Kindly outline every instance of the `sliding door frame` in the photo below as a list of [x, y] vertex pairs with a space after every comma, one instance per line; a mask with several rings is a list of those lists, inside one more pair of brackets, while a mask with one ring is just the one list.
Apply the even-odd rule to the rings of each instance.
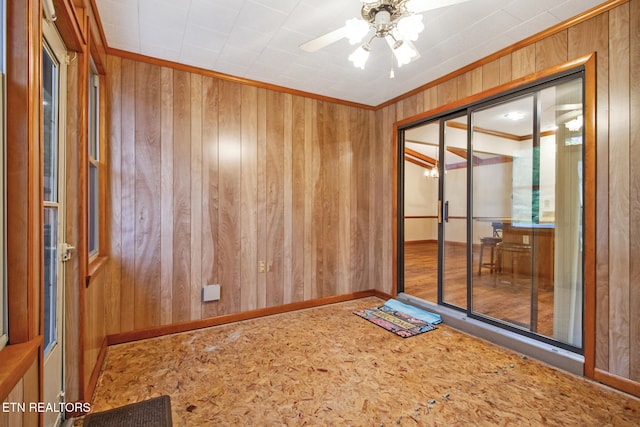
[[[549, 69], [529, 75], [489, 90], [401, 121], [394, 123], [394, 139], [397, 156], [394, 165], [394, 178], [395, 184], [393, 238], [395, 261], [393, 283], [394, 293], [402, 293], [404, 289], [404, 253], [403, 249], [404, 237], [404, 131], [428, 122], [447, 118], [465, 111], [467, 116], [468, 129], [471, 129], [471, 112], [500, 98], [504, 98], [572, 76], [581, 75], [583, 79], [584, 139], [583, 157], [584, 165], [584, 202], [583, 225], [584, 241], [583, 268], [584, 272], [583, 321], [583, 338], [582, 353], [584, 357], [584, 375], [593, 379], [595, 368], [595, 316], [596, 280], [595, 268], [596, 260], [596, 157], [596, 135], [595, 131], [596, 99], [596, 67], [595, 54], [590, 54]], [[469, 273], [472, 267], [471, 242], [472, 227], [467, 225], [467, 307], [463, 310], [442, 303], [442, 286], [438, 284], [438, 304], [453, 308], [486, 322], [486, 317], [472, 315], [471, 311], [472, 305]], [[467, 224], [469, 224], [472, 207], [473, 195], [468, 190], [472, 184], [472, 174], [467, 173]], [[467, 132], [467, 151], [471, 153], [471, 133]], [[531, 333], [537, 341], [545, 341], [540, 334]], [[467, 157], [467, 168], [472, 167], [472, 155]], [[555, 345], [562, 346], [558, 341], [548, 340]], [[518, 334], [524, 331], [514, 328]], [[437, 268], [442, 268], [440, 259]], [[501, 328], [505, 323], [497, 322]], [[439, 226], [439, 241], [441, 235]]]

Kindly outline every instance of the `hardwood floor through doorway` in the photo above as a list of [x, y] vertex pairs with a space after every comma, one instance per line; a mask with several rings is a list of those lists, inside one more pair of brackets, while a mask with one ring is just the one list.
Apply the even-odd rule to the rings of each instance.
[[[537, 302], [537, 319], [533, 318], [535, 324], [531, 329], [531, 277], [509, 272], [492, 272], [484, 267], [482, 274], [478, 275], [479, 248], [474, 247], [473, 258], [473, 311], [499, 320], [506, 321], [529, 330], [535, 330], [546, 337], [553, 337], [553, 315], [554, 305], [553, 286], [549, 283], [538, 283]], [[404, 293], [437, 304], [437, 242], [428, 242], [410, 242], [405, 244], [405, 260]], [[467, 287], [467, 270], [464, 245], [448, 245], [447, 251], [446, 301], [466, 309]]]

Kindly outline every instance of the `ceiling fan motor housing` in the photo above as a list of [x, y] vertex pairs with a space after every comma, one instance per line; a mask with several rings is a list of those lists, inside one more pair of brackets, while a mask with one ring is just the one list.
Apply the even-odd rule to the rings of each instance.
[[367, 2], [362, 5], [361, 14], [364, 20], [370, 23], [375, 29], [378, 37], [384, 37], [392, 31], [397, 21], [408, 13], [404, 4], [405, 0], [380, 0], [376, 2]]

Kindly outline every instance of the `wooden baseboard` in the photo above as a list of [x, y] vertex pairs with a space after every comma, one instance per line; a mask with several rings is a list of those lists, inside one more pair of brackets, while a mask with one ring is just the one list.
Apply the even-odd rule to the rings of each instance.
[[633, 381], [629, 379], [622, 377], [616, 375], [596, 368], [594, 372], [594, 379], [597, 381], [625, 392], [633, 395], [640, 398], [640, 382]]
[[93, 401], [93, 395], [105, 358], [108, 345], [108, 336], [103, 341], [91, 376], [85, 390], [84, 399], [87, 401]]
[[325, 305], [353, 300], [373, 296], [383, 299], [393, 298], [389, 295], [377, 290], [368, 290], [353, 293], [287, 304], [278, 306], [259, 309], [198, 320], [151, 328], [109, 335], [106, 337], [107, 345], [114, 345], [167, 335], [171, 334], [184, 332], [241, 321], [253, 319], [271, 315], [278, 314]]

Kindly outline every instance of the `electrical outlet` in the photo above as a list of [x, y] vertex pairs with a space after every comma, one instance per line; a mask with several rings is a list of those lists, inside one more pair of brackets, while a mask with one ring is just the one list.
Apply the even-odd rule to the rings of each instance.
[[211, 285], [207, 285], [203, 287], [202, 297], [203, 301], [203, 302], [220, 300], [220, 285], [218, 284], [213, 284]]
[[523, 235], [523, 244], [528, 245], [529, 243], [529, 235]]
[[258, 269], [259, 273], [265, 273], [266, 271], [266, 262], [264, 260], [260, 260], [259, 263]]

